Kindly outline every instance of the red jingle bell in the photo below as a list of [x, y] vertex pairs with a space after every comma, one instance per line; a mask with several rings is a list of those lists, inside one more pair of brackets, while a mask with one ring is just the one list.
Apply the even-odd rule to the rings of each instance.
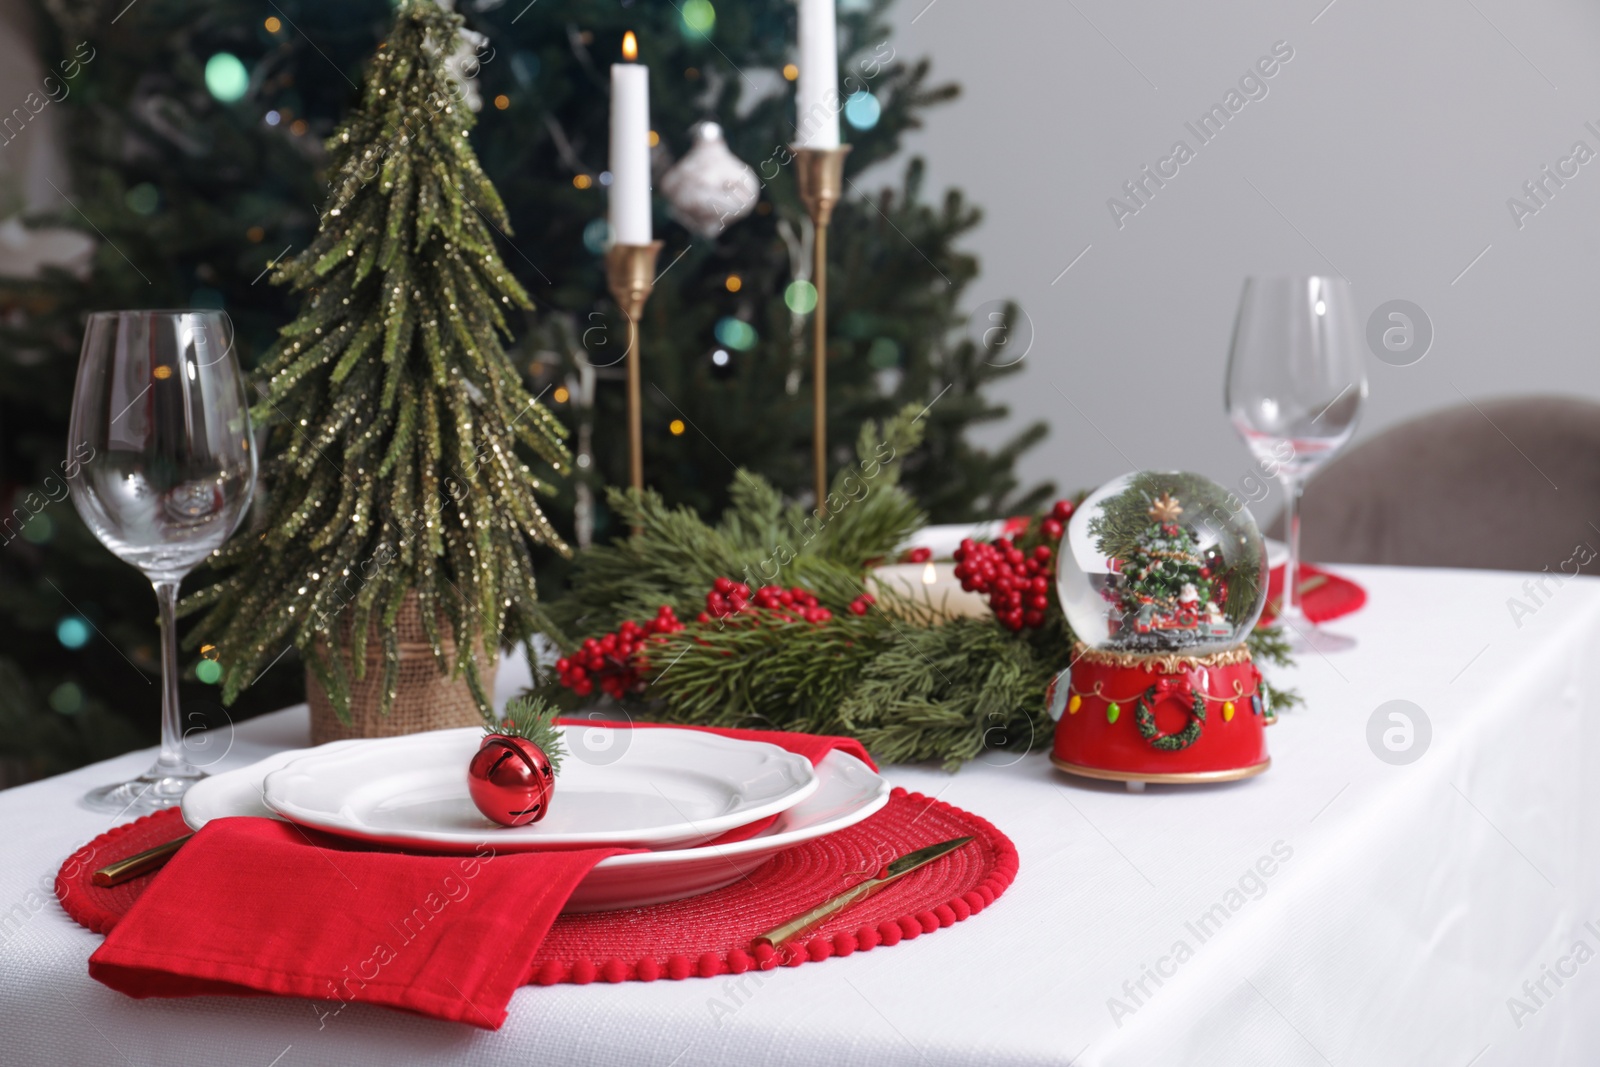
[[478, 811], [504, 827], [524, 826], [539, 821], [548, 813], [563, 753], [562, 738], [554, 723], [555, 711], [536, 697], [522, 697], [509, 702], [503, 723], [486, 734], [468, 766], [468, 791]]
[[539, 821], [547, 813], [554, 782], [554, 774], [549, 759], [541, 748], [528, 739], [492, 734], [485, 737], [468, 770], [469, 792], [476, 806], [485, 816], [504, 826], [520, 826]]

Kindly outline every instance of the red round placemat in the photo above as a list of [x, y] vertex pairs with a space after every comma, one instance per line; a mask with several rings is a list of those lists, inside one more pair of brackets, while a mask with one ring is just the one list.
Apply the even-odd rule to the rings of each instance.
[[[1365, 605], [1367, 597], [1366, 591], [1353, 581], [1309, 564], [1302, 564], [1300, 569], [1301, 601], [1302, 611], [1311, 622], [1320, 624], [1353, 613]], [[1259, 625], [1269, 625], [1277, 619], [1274, 607], [1281, 599], [1285, 568], [1281, 565], [1269, 571], [1268, 605], [1260, 618]]]
[[[982, 910], [1003, 893], [1015, 876], [1019, 862], [1013, 843], [986, 820], [948, 804], [897, 788], [882, 811], [850, 828], [788, 849], [734, 884], [706, 894], [642, 908], [563, 916], [552, 927], [525, 981], [532, 984], [646, 981], [714, 976], [804, 963], [895, 944], [948, 926]], [[776, 950], [764, 945], [751, 948], [751, 936], [786, 921], [873, 874], [897, 856], [932, 843], [970, 834], [975, 840], [836, 915], [804, 939]], [[159, 871], [108, 889], [92, 885], [92, 867], [69, 860], [57, 875], [56, 892], [69, 916], [100, 934], [111, 930]], [[112, 829], [89, 845], [100, 866], [186, 834], [180, 813], [170, 809]]]

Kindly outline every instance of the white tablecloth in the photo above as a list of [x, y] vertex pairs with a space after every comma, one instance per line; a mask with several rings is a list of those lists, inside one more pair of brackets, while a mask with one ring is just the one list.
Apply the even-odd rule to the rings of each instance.
[[[1372, 595], [1367, 609], [1334, 627], [1359, 639], [1356, 651], [1304, 659], [1289, 680], [1309, 701], [1269, 731], [1274, 767], [1252, 782], [1201, 788], [1155, 787], [1140, 795], [1055, 774], [1039, 750], [1015, 763], [979, 761], [953, 776], [925, 768], [891, 767], [892, 780], [987, 816], [1017, 842], [1022, 870], [1010, 891], [982, 915], [911, 943], [753, 977], [522, 989], [497, 1034], [358, 1005], [322, 1022], [310, 1001], [218, 998], [132, 1001], [89, 980], [84, 963], [100, 939], [72, 924], [47, 891], [59, 862], [108, 823], [74, 803], [87, 787], [142, 770], [150, 754], [134, 754], [0, 795], [0, 1063], [301, 1065], [398, 1063], [840, 1065], [1076, 1063], [1080, 1065], [1589, 1064], [1600, 1062], [1600, 916], [1595, 839], [1600, 789], [1591, 779], [1597, 698], [1585, 683], [1600, 659], [1600, 583], [1584, 578], [1525, 591], [1526, 575], [1347, 567]], [[1412, 700], [1431, 720], [1432, 743], [1414, 764], [1390, 766], [1368, 748], [1367, 720], [1381, 703]], [[221, 770], [306, 741], [305, 710], [293, 709], [240, 725]]]

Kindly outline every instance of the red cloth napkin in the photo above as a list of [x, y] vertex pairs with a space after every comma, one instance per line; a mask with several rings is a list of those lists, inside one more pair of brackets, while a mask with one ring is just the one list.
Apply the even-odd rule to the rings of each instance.
[[[343, 839], [268, 818], [228, 818], [211, 821], [194, 836], [155, 878], [88, 961], [91, 977], [133, 997], [280, 994], [332, 1001], [376, 1003], [495, 1030], [505, 1021], [510, 996], [523, 981], [540, 945], [574, 888], [600, 860], [628, 849], [604, 849], [498, 854], [488, 844], [469, 856], [423, 856], [366, 849]], [[771, 742], [817, 762], [836, 747], [872, 763], [856, 740], [773, 731], [711, 730], [728, 737]], [[771, 824], [768, 820], [732, 831], [721, 840], [741, 840]]]
[[[1367, 598], [1366, 591], [1355, 582], [1314, 566], [1302, 563], [1299, 569], [1299, 583], [1302, 588], [1301, 605], [1306, 617], [1313, 623], [1322, 623], [1354, 612], [1364, 606]], [[1279, 603], [1283, 590], [1285, 568], [1280, 565], [1269, 572], [1268, 605], [1258, 625], [1267, 625], [1274, 621], [1276, 614], [1272, 607]]]

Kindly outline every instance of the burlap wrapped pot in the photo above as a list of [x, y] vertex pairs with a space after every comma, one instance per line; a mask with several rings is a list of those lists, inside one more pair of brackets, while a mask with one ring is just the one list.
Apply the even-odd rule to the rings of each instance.
[[[387, 716], [380, 713], [384, 672], [384, 644], [375, 617], [367, 638], [364, 677], [357, 682], [351, 670], [350, 722], [342, 721], [314, 673], [307, 670], [307, 693], [311, 714], [311, 737], [313, 745], [341, 739], [393, 736], [454, 727], [481, 725], [483, 720], [465, 677], [453, 678], [441, 671], [423, 629], [417, 593], [411, 592], [404, 601], [396, 621], [400, 655], [396, 697]], [[493, 693], [496, 670], [479, 648], [475, 657], [485, 693]], [[446, 658], [453, 661], [456, 651], [450, 624], [442, 615], [438, 623]]]

